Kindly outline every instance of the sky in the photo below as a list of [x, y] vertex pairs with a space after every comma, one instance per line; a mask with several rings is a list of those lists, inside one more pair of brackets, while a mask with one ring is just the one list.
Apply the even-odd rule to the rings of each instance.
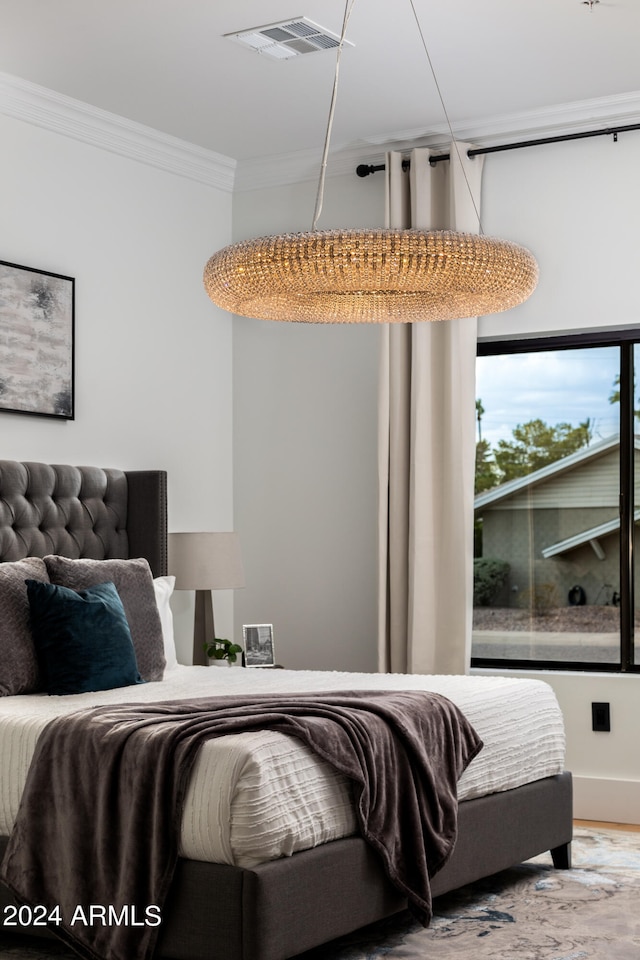
[[481, 422], [482, 439], [494, 445], [500, 439], [511, 440], [514, 427], [538, 418], [550, 425], [566, 422], [575, 427], [589, 417], [594, 422], [593, 442], [618, 432], [618, 405], [609, 402], [619, 368], [619, 349], [615, 347], [600, 347], [588, 349], [555, 351], [505, 356], [478, 357], [476, 367], [476, 398], [481, 400], [484, 411]]

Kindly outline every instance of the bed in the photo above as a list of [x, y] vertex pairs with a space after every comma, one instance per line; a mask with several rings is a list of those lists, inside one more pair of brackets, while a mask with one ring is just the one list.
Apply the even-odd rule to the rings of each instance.
[[[324, 769], [299, 743], [290, 754], [289, 738], [265, 733], [250, 745], [245, 736], [221, 738], [201, 751], [185, 802], [180, 858], [165, 907], [157, 956], [182, 960], [284, 960], [405, 908], [406, 901], [386, 877], [377, 854], [355, 833], [348, 787], [334, 771]], [[164, 700], [204, 691], [213, 684], [219, 693], [388, 688], [435, 690], [457, 701], [486, 742], [482, 752], [461, 778], [457, 844], [450, 860], [430, 882], [434, 897], [548, 850], [557, 868], [569, 867], [572, 830], [571, 775], [563, 769], [562, 719], [550, 688], [536, 681], [501, 678], [425, 678], [280, 670], [219, 669], [178, 666], [165, 623], [165, 664], [161, 679], [136, 688], [135, 698]], [[101, 562], [146, 558], [153, 578], [160, 611], [167, 570], [167, 479], [163, 471], [133, 471], [0, 461], [0, 561], [14, 563], [25, 558], [53, 556]], [[56, 698], [19, 694], [0, 699], [0, 855], [4, 852], [19, 800], [20, 782], [38, 736], [55, 706], [71, 700], [75, 708], [88, 694]], [[280, 824], [264, 810], [274, 810], [283, 785], [310, 798], [299, 805], [288, 800], [282, 806], [304, 811], [297, 820]], [[508, 739], [530, 724], [526, 763]], [[108, 690], [91, 696], [87, 705], [119, 702], [120, 691]], [[0, 886], [0, 906], [12, 902], [8, 889]], [[525, 718], [532, 702], [533, 723]], [[124, 687], [129, 700], [134, 688]]]

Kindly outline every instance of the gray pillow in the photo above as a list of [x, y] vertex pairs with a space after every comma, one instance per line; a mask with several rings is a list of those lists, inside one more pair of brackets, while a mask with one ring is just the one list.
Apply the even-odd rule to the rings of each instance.
[[164, 645], [161, 623], [155, 596], [152, 574], [147, 560], [142, 558], [125, 560], [121, 559], [103, 560], [81, 559], [75, 560], [58, 556], [46, 556], [44, 560], [51, 583], [79, 591], [106, 581], [113, 582], [122, 602], [131, 633], [138, 667], [142, 679], [146, 681], [162, 680], [165, 666]]
[[42, 558], [26, 558], [18, 561], [0, 563], [0, 696], [5, 696], [36, 692], [39, 688], [39, 674], [35, 649], [31, 635], [29, 606], [25, 579], [31, 579], [49, 582], [46, 566]]

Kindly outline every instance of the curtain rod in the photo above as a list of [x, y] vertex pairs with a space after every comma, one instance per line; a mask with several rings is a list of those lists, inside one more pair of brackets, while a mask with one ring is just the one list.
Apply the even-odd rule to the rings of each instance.
[[[616, 143], [618, 133], [640, 130], [640, 123], [570, 134], [560, 135], [551, 137], [518, 142], [488, 147], [470, 149], [466, 152], [469, 158], [490, 153], [500, 152], [528, 147], [600, 136], [611, 135]], [[385, 170], [385, 164], [377, 165], [361, 164], [356, 167], [356, 175], [363, 178], [377, 172]], [[450, 159], [450, 153], [436, 154], [429, 159], [431, 165]], [[409, 169], [410, 161], [406, 159], [401, 162], [404, 170]]]

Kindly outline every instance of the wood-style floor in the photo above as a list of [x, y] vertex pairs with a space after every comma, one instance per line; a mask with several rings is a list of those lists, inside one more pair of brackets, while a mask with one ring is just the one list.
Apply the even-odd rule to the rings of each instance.
[[640, 824], [627, 824], [595, 821], [583, 820], [574, 820], [574, 824], [579, 827], [610, 829], [615, 829], [634, 832], [640, 832]]

